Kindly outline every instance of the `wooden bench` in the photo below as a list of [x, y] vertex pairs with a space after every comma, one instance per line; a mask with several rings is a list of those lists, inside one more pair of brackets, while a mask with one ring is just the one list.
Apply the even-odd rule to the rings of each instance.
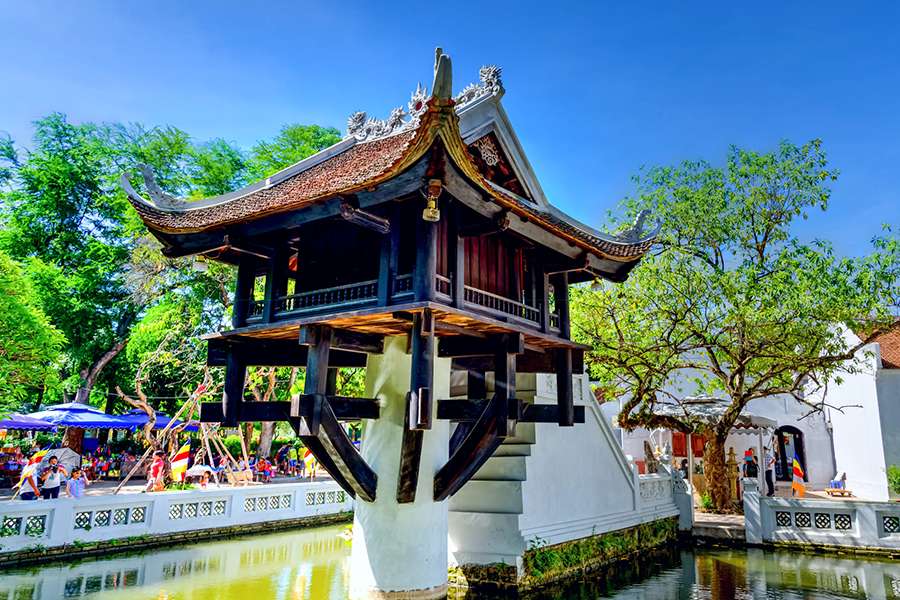
[[843, 488], [832, 488], [830, 487], [825, 490], [827, 494], [831, 496], [852, 497], [853, 495], [851, 491], [847, 489]]

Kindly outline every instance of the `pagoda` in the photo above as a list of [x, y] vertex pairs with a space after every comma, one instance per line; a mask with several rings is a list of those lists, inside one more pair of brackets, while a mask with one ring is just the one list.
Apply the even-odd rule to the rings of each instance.
[[[570, 340], [568, 286], [601, 278], [621, 283], [654, 241], [655, 232], [642, 232], [643, 218], [619, 236], [603, 234], [562, 213], [548, 202], [500, 102], [504, 91], [498, 66], [482, 67], [479, 80], [453, 96], [450, 57], [437, 50], [431, 94], [419, 85], [405, 109], [397, 108], [383, 121], [360, 112], [350, 116], [344, 140], [243, 189], [198, 201], [178, 199], [161, 190], [146, 167], [141, 182], [123, 175], [122, 184], [138, 213], [169, 257], [199, 256], [237, 266], [231, 328], [208, 337], [208, 365], [226, 368], [222, 403], [203, 403], [201, 419], [232, 426], [249, 421], [287, 421], [337, 483], [357, 499], [357, 527], [361, 518], [372, 527], [387, 527], [363, 507], [384, 502], [392, 515], [407, 505], [437, 506], [460, 489], [520, 423], [554, 423], [566, 428], [584, 420], [584, 409], [573, 404], [572, 374], [582, 372], [585, 347]], [[254, 402], [243, 398], [246, 369], [256, 365], [306, 367], [305, 390], [288, 402]], [[516, 373], [556, 373], [556, 405], [532, 405], [516, 398]], [[338, 396], [335, 390], [336, 367], [367, 367], [369, 399]], [[341, 421], [364, 420], [365, 430], [361, 452], [350, 442]], [[466, 397], [449, 397], [449, 372], [466, 373]], [[441, 586], [427, 581], [402, 584], [408, 589]], [[431, 508], [410, 520], [435, 518]], [[400, 369], [402, 383], [395, 377], [381, 372]], [[378, 568], [369, 540], [368, 561]]]

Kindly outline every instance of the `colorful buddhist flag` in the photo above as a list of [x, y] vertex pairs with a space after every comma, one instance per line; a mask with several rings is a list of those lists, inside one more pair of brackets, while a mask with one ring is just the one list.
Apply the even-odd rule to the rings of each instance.
[[803, 497], [805, 493], [804, 472], [796, 455], [793, 459], [792, 470], [792, 495], [799, 497]]
[[190, 441], [184, 443], [182, 447], [178, 451], [173, 458], [171, 462], [171, 472], [173, 481], [178, 482], [184, 481], [186, 471], [187, 471], [190, 452]]
[[30, 458], [28, 462], [23, 468], [18, 482], [13, 489], [16, 489], [22, 486], [22, 485], [28, 477], [33, 475], [46, 454], [48, 453], [48, 450], [39, 450]]
[[316, 460], [312, 452], [308, 449], [306, 449], [303, 456], [303, 459], [307, 473], [311, 473], [314, 465], [315, 465]]

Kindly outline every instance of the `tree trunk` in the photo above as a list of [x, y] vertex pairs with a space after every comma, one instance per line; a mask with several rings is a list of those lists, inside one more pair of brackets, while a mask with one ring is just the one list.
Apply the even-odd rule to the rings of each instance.
[[127, 340], [123, 339], [115, 344], [96, 361], [89, 369], [82, 372], [81, 374], [84, 380], [83, 385], [77, 390], [74, 402], [88, 404], [89, 397], [92, 389], [100, 373], [125, 347]]
[[731, 506], [731, 498], [730, 489], [732, 473], [728, 473], [725, 462], [725, 446], [726, 436], [721, 436], [714, 432], [709, 432], [706, 436], [706, 441], [704, 449], [704, 461], [703, 466], [708, 490], [714, 506], [717, 511], [729, 510]]
[[66, 427], [61, 446], [70, 449], [79, 454], [83, 454], [83, 443], [85, 431], [84, 429], [76, 427]]
[[252, 447], [252, 442], [254, 431], [254, 422], [248, 422], [243, 425], [244, 427], [244, 436], [248, 457], [254, 454]]
[[259, 456], [269, 458], [271, 451], [271, 447], [274, 436], [276, 423], [274, 422], [261, 422], [261, 430], [259, 438], [258, 451]]

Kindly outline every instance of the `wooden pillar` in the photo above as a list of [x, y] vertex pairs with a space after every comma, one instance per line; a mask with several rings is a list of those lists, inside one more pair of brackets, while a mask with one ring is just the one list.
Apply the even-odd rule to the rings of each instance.
[[569, 339], [571, 334], [569, 317], [568, 274], [564, 272], [556, 274], [553, 278], [555, 306], [559, 319], [560, 338]]
[[228, 427], [234, 427], [239, 424], [241, 403], [243, 399], [243, 393], [246, 376], [246, 362], [236, 353], [234, 349], [230, 349], [227, 355], [223, 395], [222, 400], [223, 416], [222, 425]]
[[521, 415], [521, 402], [516, 401], [516, 355], [524, 352], [524, 337], [520, 334], [510, 334], [503, 337], [503, 341], [496, 350], [495, 355], [494, 391], [495, 397], [498, 401], [497, 435], [502, 438], [515, 435], [515, 426]]
[[451, 211], [452, 216], [448, 233], [448, 260], [451, 273], [451, 290], [452, 306], [461, 308], [464, 302], [465, 270], [466, 261], [465, 250], [465, 239], [459, 235], [461, 215], [458, 207]]
[[391, 225], [390, 232], [382, 236], [381, 240], [380, 259], [377, 293], [379, 306], [386, 306], [390, 304], [394, 289], [398, 263], [400, 227], [396, 217], [396, 209], [388, 216]]
[[271, 259], [269, 263], [266, 276], [265, 297], [265, 303], [263, 316], [264, 321], [268, 323], [274, 321], [276, 311], [279, 297], [283, 296], [286, 292], [287, 286], [287, 248], [285, 244], [277, 243]]
[[238, 265], [237, 276], [233, 309], [232, 323], [235, 328], [246, 326], [249, 307], [253, 292], [254, 282], [256, 274], [256, 264], [254, 259], [247, 257], [241, 259]]
[[409, 430], [426, 430], [431, 428], [432, 422], [431, 406], [433, 382], [434, 352], [435, 343], [433, 315], [430, 309], [426, 309], [419, 313], [414, 314], [413, 321], [411, 345], [411, 361], [410, 408]]
[[558, 422], [560, 426], [573, 426], [575, 421], [575, 414], [573, 392], [572, 353], [571, 349], [556, 349], [556, 368], [557, 388]]
[[416, 218], [416, 258], [413, 273], [413, 289], [416, 301], [433, 301], [435, 297], [435, 283], [437, 256], [437, 223], [426, 221], [421, 218]]
[[541, 307], [541, 331], [547, 334], [550, 330], [549, 284], [550, 286], [549, 277], [545, 272], [542, 263], [537, 271], [537, 280], [539, 284], [539, 299]]

